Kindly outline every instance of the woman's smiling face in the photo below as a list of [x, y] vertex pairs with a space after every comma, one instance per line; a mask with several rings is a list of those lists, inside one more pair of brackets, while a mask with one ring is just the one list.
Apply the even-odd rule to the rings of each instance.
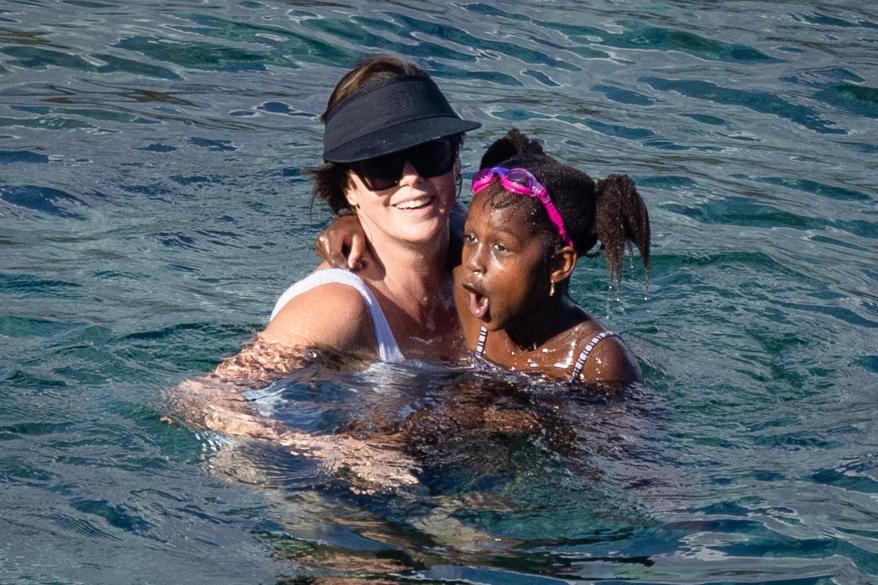
[[465, 276], [461, 285], [469, 292], [469, 311], [490, 330], [505, 329], [527, 320], [547, 297], [549, 289], [549, 271], [546, 251], [548, 235], [535, 227], [528, 217], [526, 207], [514, 204], [497, 208], [492, 203], [491, 191], [475, 196], [470, 206], [465, 226], [462, 259]]
[[447, 230], [447, 221], [456, 196], [455, 183], [456, 164], [447, 172], [436, 177], [422, 178], [411, 163], [406, 162], [398, 185], [378, 191], [372, 191], [355, 172], [349, 170], [349, 182], [345, 194], [350, 205], [354, 207], [364, 230], [373, 244], [384, 237], [411, 244], [421, 244], [438, 241], [441, 234]]

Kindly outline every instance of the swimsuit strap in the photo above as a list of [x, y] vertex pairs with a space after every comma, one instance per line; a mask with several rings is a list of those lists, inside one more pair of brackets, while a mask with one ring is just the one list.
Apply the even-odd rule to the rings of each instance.
[[[579, 377], [591, 353], [600, 341], [608, 337], [619, 336], [614, 332], [605, 330], [598, 333], [583, 347], [576, 361], [572, 371], [570, 381], [575, 382]], [[483, 325], [480, 330], [476, 346], [473, 352], [473, 356], [477, 361], [485, 362], [484, 353], [488, 331]]]
[[585, 364], [590, 354], [599, 342], [608, 337], [617, 336], [617, 334], [613, 332], [604, 330], [600, 332], [593, 337], [591, 339], [582, 349], [572, 371], [570, 381], [573, 382], [577, 381], [581, 374]]
[[476, 347], [473, 353], [473, 355], [476, 359], [483, 360], [483, 357], [488, 331], [485, 326], [482, 326], [480, 330], [478, 339]]

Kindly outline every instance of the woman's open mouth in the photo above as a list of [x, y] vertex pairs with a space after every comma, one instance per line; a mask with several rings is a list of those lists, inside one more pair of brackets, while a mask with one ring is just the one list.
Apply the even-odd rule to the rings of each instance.
[[412, 199], [393, 205], [394, 208], [404, 211], [412, 211], [422, 209], [428, 207], [433, 203], [434, 197], [432, 196], [424, 196], [414, 199]]

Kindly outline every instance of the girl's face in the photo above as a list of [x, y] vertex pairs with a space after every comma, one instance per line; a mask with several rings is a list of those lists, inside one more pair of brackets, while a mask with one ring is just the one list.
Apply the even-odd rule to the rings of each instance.
[[462, 259], [465, 274], [462, 285], [469, 293], [469, 311], [490, 330], [494, 331], [508, 328], [533, 316], [548, 297], [550, 276], [545, 248], [549, 245], [547, 234], [534, 228], [520, 206], [514, 204], [503, 208], [494, 208], [490, 202], [491, 198], [486, 192], [483, 196], [476, 195], [469, 209], [465, 225]]

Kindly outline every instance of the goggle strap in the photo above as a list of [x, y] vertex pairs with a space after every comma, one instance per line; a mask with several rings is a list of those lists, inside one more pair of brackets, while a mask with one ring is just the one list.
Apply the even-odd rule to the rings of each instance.
[[[484, 169], [474, 176], [471, 190], [474, 195], [482, 191], [492, 184], [495, 177], [499, 179], [502, 187], [507, 191], [511, 193], [537, 199], [542, 205], [560, 237], [566, 244], [575, 249], [575, 246], [568, 235], [561, 215], [552, 201], [546, 188], [527, 170], [519, 167], [511, 168], [496, 166], [488, 169]], [[528, 180], [528, 185], [523, 185], [512, 180], [508, 177], [513, 171], [522, 172]]]

